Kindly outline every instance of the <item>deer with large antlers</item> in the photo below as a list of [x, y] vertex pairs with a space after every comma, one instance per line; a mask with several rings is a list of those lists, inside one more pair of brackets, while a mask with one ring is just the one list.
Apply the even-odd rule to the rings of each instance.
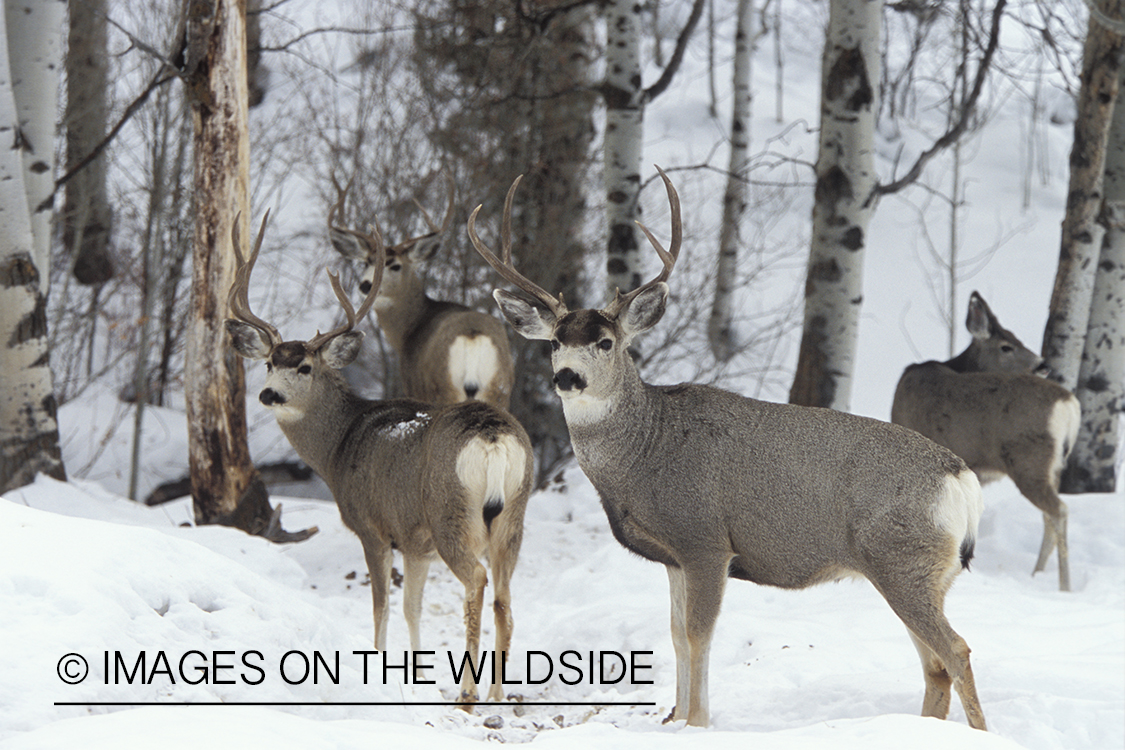
[[641, 379], [627, 349], [630, 341], [660, 321], [669, 292], [667, 281], [678, 256], [682, 237], [679, 198], [669, 178], [661, 171], [671, 208], [673, 237], [668, 251], [642, 226], [664, 266], [658, 276], [634, 291], [617, 295], [605, 308], [573, 310], [519, 273], [511, 262], [510, 221], [515, 181], [505, 202], [500, 257], [477, 236], [474, 211], [467, 224], [473, 245], [498, 273], [522, 291], [514, 293], [498, 289], [493, 294], [507, 320], [524, 337], [549, 341], [554, 378], [579, 464], [597, 490], [615, 538], [630, 551], [666, 566], [670, 584], [672, 637], [676, 660], [676, 703], [671, 719], [704, 726], [709, 722], [707, 674], [710, 642], [728, 577], [793, 589], [854, 575], [868, 578], [906, 625], [921, 657], [925, 681], [922, 715], [947, 717], [953, 686], [959, 694], [971, 727], [986, 728], [965, 641], [953, 631], [943, 613], [944, 598], [955, 577], [971, 560], [982, 503], [978, 480], [961, 459], [915, 432], [883, 422], [824, 409], [763, 402], [700, 384], [650, 385]]
[[969, 346], [956, 357], [944, 362], [928, 361], [907, 366], [894, 392], [891, 421], [913, 429], [957, 453], [977, 474], [983, 484], [1008, 475], [1023, 495], [1043, 514], [1044, 532], [1033, 574], [1044, 570], [1051, 554], [1057, 547], [1059, 590], [1070, 591], [1070, 578], [1067, 536], [1067, 509], [1058, 492], [1062, 470], [1077, 438], [1081, 417], [1079, 400], [1066, 388], [1037, 375], [1043, 360], [1024, 346], [1016, 336], [1001, 325], [982, 297], [974, 291], [969, 300], [966, 326], [972, 337]]
[[[251, 360], [265, 360], [268, 374], [258, 400], [273, 412], [284, 434], [304, 461], [325, 480], [337, 504], [344, 524], [360, 538], [369, 571], [373, 606], [375, 649], [386, 651], [389, 586], [393, 550], [398, 548], [404, 559], [404, 606], [412, 650], [419, 650], [419, 621], [423, 589], [430, 563], [439, 556], [465, 587], [466, 653], [477, 661], [487, 573], [479, 558], [486, 553], [492, 570], [497, 653], [509, 650], [512, 631], [509, 585], [521, 544], [525, 509], [532, 483], [533, 453], [525, 430], [507, 411], [477, 400], [439, 407], [408, 399], [374, 401], [350, 393], [339, 371], [356, 358], [364, 334], [353, 329], [375, 300], [383, 266], [380, 262], [359, 311], [353, 309], [336, 276], [329, 271], [330, 282], [347, 318], [340, 327], [305, 341], [283, 341], [276, 328], [252, 313], [248, 300], [249, 279], [262, 242], [265, 222], [247, 262], [241, 263], [228, 297], [232, 316], [225, 324], [237, 353]], [[464, 669], [459, 698], [467, 706], [478, 699], [470, 669]], [[487, 697], [491, 701], [504, 699], [500, 685], [492, 684]]]
[[436, 300], [427, 295], [416, 268], [434, 257], [451, 222], [454, 205], [454, 183], [446, 171], [448, 202], [445, 217], [439, 226], [419, 204], [430, 231], [387, 246], [377, 227], [362, 232], [335, 226], [336, 216], [342, 212], [347, 190], [337, 186], [338, 203], [330, 210], [328, 220], [329, 236], [334, 248], [345, 257], [366, 264], [359, 290], [366, 295], [378, 270], [383, 275], [374, 306], [379, 326], [398, 355], [404, 395], [430, 403], [445, 404], [475, 398], [508, 409], [514, 378], [512, 357], [504, 325], [493, 316], [450, 301]]

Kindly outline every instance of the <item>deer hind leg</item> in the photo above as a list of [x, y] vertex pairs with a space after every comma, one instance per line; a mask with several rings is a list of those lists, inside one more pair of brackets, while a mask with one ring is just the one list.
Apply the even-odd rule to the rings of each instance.
[[[485, 568], [478, 560], [467, 555], [457, 560], [445, 559], [452, 571], [465, 587], [464, 604], [464, 619], [466, 631], [466, 653], [473, 664], [480, 664], [478, 660], [483, 658], [480, 653], [480, 635], [484, 593], [488, 578]], [[472, 713], [472, 704], [478, 702], [477, 684], [473, 678], [472, 671], [467, 665], [462, 674], [459, 702], [461, 708], [467, 712]]]
[[1010, 475], [1020, 492], [1043, 513], [1044, 525], [1044, 534], [1033, 574], [1043, 571], [1052, 552], [1057, 551], [1059, 571], [1059, 591], [1070, 591], [1070, 580], [1067, 535], [1067, 506], [1057, 493], [1058, 479], [1057, 471], [1051, 473], [1045, 472], [1043, 463], [1032, 466], [1013, 467]]
[[985, 730], [986, 724], [977, 693], [969, 656], [970, 650], [967, 644], [951, 627], [943, 612], [944, 596], [960, 566], [956, 551], [952, 551], [945, 565], [919, 567], [913, 575], [895, 576], [893, 580], [881, 577], [871, 579], [908, 629], [921, 657], [926, 686], [922, 715], [943, 718], [947, 717], [950, 700], [948, 687], [950, 682], [960, 697], [970, 727]]
[[[488, 555], [492, 573], [494, 593], [493, 609], [496, 632], [495, 659], [504, 659], [510, 651], [514, 623], [511, 611], [510, 583], [517, 561], [522, 540], [523, 524], [522, 513], [517, 513], [513, 503], [509, 503], [491, 523]], [[488, 701], [504, 701], [503, 687], [499, 682], [493, 682], [488, 693]]]
[[404, 594], [404, 612], [409, 632], [411, 648], [415, 652], [420, 650], [420, 619], [423, 597], [423, 593], [431, 560], [429, 555], [409, 555], [403, 554], [404, 568], [403, 588]]
[[387, 643], [388, 595], [393, 553], [389, 545], [371, 542], [364, 544], [364, 551], [369, 573], [373, 610], [374, 632], [374, 645], [376, 650], [385, 652]]

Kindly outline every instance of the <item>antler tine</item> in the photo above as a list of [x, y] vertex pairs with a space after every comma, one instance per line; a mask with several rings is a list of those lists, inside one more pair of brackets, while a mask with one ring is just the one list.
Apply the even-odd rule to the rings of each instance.
[[369, 225], [367, 233], [334, 225], [338, 214], [342, 216], [345, 201], [354, 181], [355, 175], [350, 179], [345, 187], [341, 188], [334, 174], [330, 177], [338, 195], [337, 202], [329, 209], [327, 225], [330, 232], [334, 229], [366, 240], [373, 246], [380, 248], [385, 248], [382, 236], [377, 224]]
[[617, 313], [629, 301], [635, 297], [642, 291], [658, 283], [667, 281], [678, 258], [682, 243], [682, 224], [681, 209], [678, 194], [664, 170], [656, 166], [658, 172], [665, 184], [670, 206], [672, 233], [670, 249], [666, 250], [647, 227], [638, 220], [637, 225], [644, 233], [656, 251], [662, 262], [663, 267], [660, 273], [650, 281], [623, 295], [619, 290], [607, 310]]
[[338, 274], [331, 271], [327, 272], [333, 290], [345, 313], [345, 323], [333, 330], [323, 334], [318, 332], [313, 338], [306, 342], [306, 347], [311, 351], [315, 351], [334, 338], [353, 329], [358, 321], [363, 319], [369, 312], [378, 294], [385, 265], [385, 247], [381, 241], [375, 244], [375, 257], [371, 259], [371, 265], [374, 271], [374, 276], [369, 290], [358, 310], [354, 308], [341, 285]]
[[501, 258], [488, 248], [479, 237], [475, 229], [476, 218], [482, 207], [478, 205], [471, 214], [468, 221], [468, 234], [473, 245], [486, 262], [503, 278], [539, 300], [559, 316], [567, 312], [561, 293], [557, 299], [536, 284], [525, 277], [516, 270], [511, 260], [511, 211], [514, 195], [522, 178], [521, 174], [514, 181], [506, 196], [501, 231]]
[[254, 314], [250, 309], [248, 297], [249, 280], [260, 250], [269, 217], [269, 209], [265, 214], [249, 259], [245, 261], [241, 249], [240, 222], [241, 214], [236, 214], [232, 229], [232, 241], [238, 266], [235, 272], [235, 277], [228, 295], [228, 307], [235, 318], [258, 328], [267, 334], [274, 345], [281, 343], [282, 339], [277, 329]]

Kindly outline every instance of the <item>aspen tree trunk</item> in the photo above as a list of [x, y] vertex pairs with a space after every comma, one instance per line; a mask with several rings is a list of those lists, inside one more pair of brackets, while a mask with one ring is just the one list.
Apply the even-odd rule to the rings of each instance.
[[822, 66], [821, 122], [811, 245], [806, 279], [804, 324], [796, 373], [789, 399], [791, 403], [849, 410], [862, 291], [863, 254], [869, 222], [875, 207], [873, 191], [876, 184], [873, 144], [879, 77], [882, 0], [832, 0]]
[[[56, 403], [50, 366], [47, 330], [45, 271], [38, 265], [33, 245], [32, 222], [24, 180], [25, 168], [20, 150], [4, 147], [0, 152], [0, 493], [28, 484], [41, 472], [60, 480], [66, 479], [59, 443]], [[17, 110], [9, 64], [9, 33], [6, 20], [0, 19], [0, 135], [7, 144], [18, 143], [20, 117]], [[21, 29], [20, 34], [57, 32], [57, 28]], [[50, 137], [42, 147], [51, 153]]]
[[19, 135], [17, 142], [23, 155], [24, 183], [31, 218], [32, 250], [44, 296], [48, 293], [50, 277], [51, 221], [52, 210], [50, 201], [43, 203], [54, 191], [55, 168], [54, 139], [57, 116], [57, 95], [63, 58], [61, 31], [66, 15], [65, 0], [23, 0], [5, 3], [5, 11], [12, 90], [19, 119]]
[[245, 0], [214, 0], [208, 4], [195, 3], [188, 24], [186, 63], [194, 121], [194, 179], [196, 211], [190, 310], [186, 337], [185, 392], [189, 435], [189, 457], [196, 521], [206, 524], [232, 514], [255, 476], [247, 444], [243, 361], [231, 349], [222, 323], [227, 315], [227, 295], [234, 277], [236, 263], [232, 242], [232, 225], [239, 215], [241, 237], [248, 238], [248, 172], [249, 164], [248, 103], [245, 26]]
[[606, 208], [608, 228], [607, 261], [607, 284], [609, 296], [619, 289], [624, 293], [642, 284], [642, 271], [635, 220], [639, 219], [640, 169], [643, 141], [644, 90], [642, 86], [641, 47], [640, 43], [641, 5], [631, 0], [610, 0], [606, 6], [607, 45], [606, 50], [606, 78], [603, 88], [606, 105], [606, 127], [604, 141], [604, 175], [607, 198]]
[[[1055, 380], [1072, 391], [1076, 389], [1087, 329], [1098, 257], [1102, 242], [1103, 229], [1097, 220], [1101, 206], [1108, 132], [1118, 92], [1123, 38], [1091, 17], [1088, 25], [1070, 164], [1070, 177], [1066, 213], [1063, 221], [1059, 263], [1043, 340], [1042, 354]], [[1104, 9], [1112, 18], [1121, 18], [1125, 2], [1113, 0]]]
[[[66, 135], [66, 169], [71, 169], [88, 156], [106, 135], [108, 114], [108, 85], [107, 0], [70, 0], [66, 70], [67, 93], [64, 120]], [[107, 158], [104, 152], [66, 182], [64, 204], [61, 216], [63, 245], [72, 258], [74, 276], [82, 284], [96, 285], [109, 281], [114, 272], [110, 247], [113, 218], [108, 196], [106, 168]]]
[[[1114, 109], [1108, 138], [1103, 191], [1104, 199], [1098, 221], [1104, 231], [1093, 289], [1089, 320], [1079, 372], [1076, 394], [1081, 404], [1083, 417], [1079, 435], [1062, 479], [1062, 491], [1067, 493], [1114, 492], [1121, 436], [1120, 431], [1121, 414], [1125, 406], [1125, 106], [1119, 103]], [[1125, 75], [1125, 66], [1118, 70], [1119, 87]]]
[[724, 194], [716, 277], [715, 295], [708, 326], [708, 333], [711, 350], [716, 359], [721, 362], [728, 361], [733, 355], [737, 345], [733, 328], [732, 299], [736, 281], [740, 226], [746, 207], [746, 172], [749, 162], [749, 151], [752, 104], [752, 56], [755, 44], [751, 29], [754, 13], [752, 0], [738, 0], [733, 88], [734, 94], [731, 133], [731, 145], [727, 184]]

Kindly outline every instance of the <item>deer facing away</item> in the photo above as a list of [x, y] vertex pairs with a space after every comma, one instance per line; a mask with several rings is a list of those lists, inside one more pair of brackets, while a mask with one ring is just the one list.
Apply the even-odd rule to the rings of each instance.
[[[504, 410], [478, 400], [436, 407], [408, 399], [372, 401], [351, 394], [338, 370], [355, 359], [364, 335], [353, 326], [367, 311], [378, 290], [381, 262], [359, 313], [354, 311], [334, 274], [328, 275], [347, 317], [344, 325], [306, 341], [283, 341], [276, 328], [251, 313], [247, 286], [263, 238], [260, 234], [248, 261], [239, 268], [228, 301], [233, 317], [225, 322], [236, 352], [249, 359], [266, 361], [268, 376], [258, 399], [273, 412], [284, 434], [302, 458], [327, 482], [344, 522], [361, 540], [370, 576], [376, 650], [386, 651], [391, 550], [398, 549], [404, 558], [404, 606], [412, 650], [419, 650], [419, 621], [423, 589], [430, 563], [439, 556], [465, 587], [466, 652], [477, 660], [487, 574], [479, 559], [486, 552], [492, 569], [497, 652], [509, 651], [512, 630], [509, 585], [521, 545], [524, 515], [532, 480], [532, 449], [523, 427]], [[470, 669], [464, 669], [459, 699], [467, 705], [478, 700]], [[503, 700], [500, 685], [493, 684], [487, 699]]]
[[347, 190], [339, 190], [339, 201], [329, 214], [329, 234], [333, 247], [345, 257], [366, 264], [360, 288], [365, 295], [371, 287], [377, 267], [384, 275], [374, 306], [379, 326], [398, 355], [404, 395], [429, 403], [444, 404], [475, 398], [508, 409], [514, 379], [512, 357], [503, 323], [492, 316], [453, 302], [432, 299], [427, 295], [415, 268], [435, 256], [452, 217], [454, 196], [452, 179], [445, 173], [449, 188], [447, 212], [440, 227], [422, 210], [431, 232], [385, 246], [377, 230], [366, 233], [334, 226], [335, 215], [342, 209]]
[[1002, 327], [980, 294], [973, 292], [969, 301], [966, 325], [973, 338], [965, 351], [947, 362], [929, 361], [908, 366], [897, 384], [892, 406], [891, 421], [915, 430], [955, 452], [976, 472], [982, 484], [1008, 475], [1022, 494], [1044, 514], [1044, 533], [1034, 572], [1043, 571], [1052, 552], [1058, 548], [1059, 590], [1070, 591], [1066, 506], [1058, 494], [1059, 480], [1080, 425], [1080, 402], [1064, 387], [1036, 375], [1043, 360], [1024, 346], [1015, 335]]
[[907, 627], [921, 658], [925, 682], [922, 714], [946, 718], [954, 686], [972, 727], [985, 728], [965, 641], [953, 631], [943, 613], [944, 598], [955, 577], [970, 562], [982, 503], [977, 478], [957, 456], [908, 429], [835, 411], [762, 402], [704, 385], [653, 386], [642, 381], [628, 352], [629, 341], [659, 322], [670, 290], [666, 282], [677, 257], [682, 239], [679, 199], [670, 180], [661, 172], [671, 206], [673, 235], [669, 252], [645, 229], [665, 268], [656, 278], [629, 294], [618, 294], [605, 308], [573, 310], [519, 273], [511, 263], [510, 222], [514, 183], [504, 206], [501, 258], [488, 248], [475, 232], [476, 209], [469, 219], [469, 234], [476, 248], [501, 276], [522, 290], [493, 292], [504, 315], [521, 336], [550, 341], [554, 378], [579, 464], [596, 488], [615, 538], [630, 551], [666, 566], [670, 585], [672, 638], [676, 657], [676, 703], [671, 719], [704, 726], [709, 722], [707, 674], [710, 641], [728, 576], [783, 588], [801, 588], [851, 575], [869, 578]]

